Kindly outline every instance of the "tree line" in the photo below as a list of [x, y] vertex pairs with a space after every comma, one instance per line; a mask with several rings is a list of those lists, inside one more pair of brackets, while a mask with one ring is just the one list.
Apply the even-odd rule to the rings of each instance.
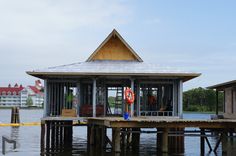
[[[207, 89], [200, 87], [199, 88], [195, 88], [184, 92], [183, 95], [183, 107], [184, 111], [196, 111], [200, 112], [215, 111], [216, 107], [216, 92], [215, 90]], [[218, 96], [219, 102], [219, 111], [222, 111], [223, 109], [223, 104], [224, 96], [222, 92], [219, 92]]]

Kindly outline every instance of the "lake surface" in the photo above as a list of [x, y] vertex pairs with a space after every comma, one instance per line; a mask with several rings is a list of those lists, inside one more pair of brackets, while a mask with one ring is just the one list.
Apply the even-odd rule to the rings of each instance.
[[[36, 156], [40, 155], [40, 126], [23, 126], [19, 127], [0, 127], [0, 136], [5, 135], [17, 140], [17, 149], [15, 150], [12, 149], [12, 145], [7, 145], [7, 155], [12, 156], [25, 156], [26, 154], [30, 156]], [[86, 127], [73, 127], [73, 147], [70, 155], [86, 155], [86, 131], [87, 133]], [[141, 134], [140, 143], [140, 147], [139, 155], [156, 155], [156, 134]], [[185, 151], [184, 155], [190, 156], [195, 155], [200, 155], [200, 137], [185, 137]], [[20, 122], [40, 122], [40, 118], [41, 118], [43, 114], [43, 110], [20, 110]], [[6, 109], [0, 110], [0, 123], [10, 123], [11, 110]], [[184, 114], [183, 118], [192, 119], [209, 119], [211, 114], [191, 114], [187, 113], [189, 114]], [[216, 139], [209, 137], [209, 140], [214, 147]], [[217, 151], [217, 155], [221, 155], [221, 144]], [[0, 147], [2, 148], [2, 137], [0, 140]], [[206, 155], [216, 155], [212, 152]], [[112, 133], [108, 131], [109, 137]], [[208, 152], [208, 147], [206, 147], [206, 152]], [[0, 154], [0, 156], [2, 152], [0, 148]], [[190, 129], [193, 130], [193, 128]]]

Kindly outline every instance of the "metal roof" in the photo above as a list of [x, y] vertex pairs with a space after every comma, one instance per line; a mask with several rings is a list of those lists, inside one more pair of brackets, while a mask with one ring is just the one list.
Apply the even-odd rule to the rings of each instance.
[[222, 90], [228, 87], [236, 86], [236, 80], [231, 80], [233, 81], [230, 81], [222, 83], [207, 87], [209, 89], [213, 89]]
[[36, 70], [26, 72], [30, 75], [35, 76], [41, 78], [46, 78], [46, 77], [51, 75], [64, 76], [78, 76], [89, 75], [87, 76], [94, 75], [105, 75], [138, 76], [150, 76], [171, 77], [175, 77], [183, 79], [185, 81], [200, 76], [200, 73], [186, 72], [172, 68], [168, 67], [164, 67], [156, 64], [147, 63], [134, 61], [121, 61], [95, 60], [97, 61], [86, 62], [82, 62], [66, 65], [59, 66]]

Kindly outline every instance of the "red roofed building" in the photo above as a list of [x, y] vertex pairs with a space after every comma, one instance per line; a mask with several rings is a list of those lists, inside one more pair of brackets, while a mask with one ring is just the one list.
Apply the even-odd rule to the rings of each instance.
[[41, 84], [40, 80], [38, 80], [35, 82], [35, 86], [33, 86], [23, 87], [22, 85], [18, 85], [17, 83], [12, 87], [10, 83], [8, 86], [9, 87], [0, 87], [0, 106], [10, 107], [14, 106], [25, 107], [27, 106], [27, 99], [30, 98], [32, 99], [33, 103], [33, 105], [31, 106], [41, 107], [44, 99], [44, 95], [42, 91], [40, 91], [44, 88], [38, 84]]
[[28, 96], [32, 98], [33, 104], [33, 105], [38, 107], [42, 107], [42, 104], [44, 100], [44, 95], [42, 91], [37, 88], [39, 87], [35, 86], [29, 86], [27, 87], [28, 95]]

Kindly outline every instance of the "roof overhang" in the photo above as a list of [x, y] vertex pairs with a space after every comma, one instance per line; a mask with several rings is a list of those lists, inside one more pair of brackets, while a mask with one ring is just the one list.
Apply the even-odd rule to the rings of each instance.
[[86, 77], [93, 76], [121, 76], [140, 77], [146, 77], [161, 78], [165, 78], [180, 79], [184, 81], [182, 82], [185, 82], [192, 79], [197, 77], [201, 75], [200, 73], [94, 73], [70, 72], [33, 72], [27, 71], [26, 73], [32, 76], [43, 79], [46, 79], [54, 77], [75, 77], [81, 77], [88, 76]]
[[236, 86], [236, 80], [231, 80], [233, 81], [230, 81], [222, 83], [207, 87], [209, 89], [215, 89], [219, 91], [223, 91], [225, 88], [234, 87]]

